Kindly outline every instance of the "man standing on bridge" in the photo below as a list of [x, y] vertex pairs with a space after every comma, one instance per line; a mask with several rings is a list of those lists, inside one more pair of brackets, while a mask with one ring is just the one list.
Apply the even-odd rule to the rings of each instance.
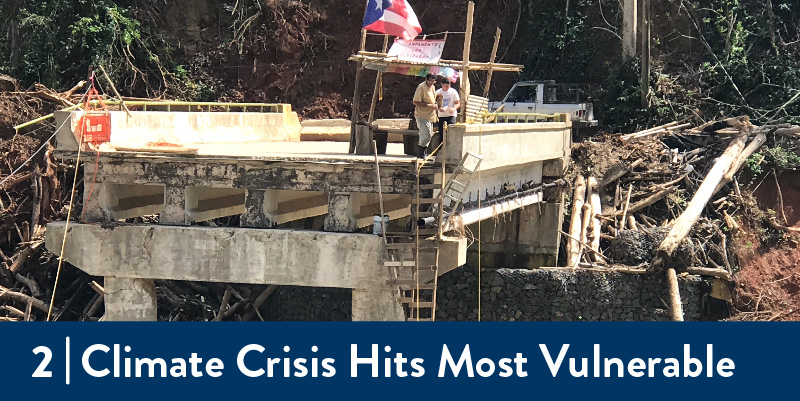
[[415, 117], [417, 125], [419, 129], [418, 156], [424, 158], [428, 146], [431, 140], [433, 131], [433, 124], [438, 121], [435, 88], [436, 76], [430, 73], [426, 75], [426, 80], [418, 85], [413, 98], [413, 103], [415, 106]]
[[460, 97], [457, 90], [451, 88], [451, 82], [446, 76], [442, 81], [441, 88], [435, 92], [437, 96], [442, 96], [442, 103], [440, 106], [438, 114], [438, 136], [440, 143], [443, 139], [444, 125], [445, 121], [449, 125], [456, 123], [456, 117], [460, 104]]

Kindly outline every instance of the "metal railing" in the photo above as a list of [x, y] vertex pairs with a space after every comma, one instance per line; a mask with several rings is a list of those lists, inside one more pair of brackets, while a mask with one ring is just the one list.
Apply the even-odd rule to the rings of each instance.
[[[292, 111], [290, 104], [263, 103], [242, 103], [220, 102], [196, 102], [174, 101], [126, 101], [122, 102], [114, 100], [107, 100], [104, 104], [117, 106], [123, 104], [131, 111], [155, 111], [178, 112], [229, 112], [233, 111], [248, 112], [273, 113], [288, 113]], [[49, 114], [13, 127], [16, 130], [30, 126], [54, 117], [54, 113]], [[83, 104], [77, 104], [58, 111], [71, 111], [79, 108]], [[98, 105], [100, 101], [94, 100], [90, 102], [94, 105]]]
[[526, 123], [549, 122], [564, 122], [565, 114], [552, 114], [530, 113], [498, 112], [485, 112], [479, 116], [478, 121], [482, 123]]
[[242, 103], [220, 102], [197, 102], [175, 101], [105, 101], [109, 105], [119, 105], [122, 103], [132, 111], [200, 112], [228, 112], [233, 111], [271, 113], [283, 113], [291, 111], [291, 105], [287, 104], [269, 103]]

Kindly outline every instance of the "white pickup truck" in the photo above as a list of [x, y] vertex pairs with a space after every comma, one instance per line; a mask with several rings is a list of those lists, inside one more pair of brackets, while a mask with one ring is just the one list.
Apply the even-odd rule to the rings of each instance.
[[496, 111], [501, 105], [505, 105], [500, 112], [507, 113], [534, 113], [543, 114], [570, 113], [574, 128], [592, 127], [597, 126], [598, 121], [594, 119], [592, 102], [581, 102], [585, 97], [585, 91], [579, 85], [563, 84], [557, 84], [551, 80], [546, 81], [522, 81], [515, 83], [502, 101], [489, 103], [489, 111]]

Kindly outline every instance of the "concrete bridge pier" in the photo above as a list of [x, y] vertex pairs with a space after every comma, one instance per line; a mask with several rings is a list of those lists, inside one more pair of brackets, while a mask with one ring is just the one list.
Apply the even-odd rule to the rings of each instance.
[[105, 276], [104, 283], [105, 294], [104, 298], [105, 306], [105, 321], [157, 321], [157, 301], [155, 289], [154, 280], [150, 279], [140, 279]]
[[[380, 265], [380, 256], [384, 252], [382, 239], [378, 235], [273, 229], [269, 230], [245, 228], [214, 228], [193, 226], [140, 225], [102, 226], [95, 224], [71, 223], [63, 259], [89, 274], [105, 277], [106, 321], [155, 321], [157, 308], [154, 279], [344, 288], [352, 289], [352, 320], [389, 321], [404, 320], [404, 314], [391, 286], [385, 284], [389, 277], [388, 269]], [[66, 222], [55, 222], [48, 225], [46, 247], [53, 252], [59, 252]], [[450, 245], [454, 254], [465, 254], [466, 241], [455, 241]], [[446, 259], [444, 265], [450, 270], [463, 261]]]

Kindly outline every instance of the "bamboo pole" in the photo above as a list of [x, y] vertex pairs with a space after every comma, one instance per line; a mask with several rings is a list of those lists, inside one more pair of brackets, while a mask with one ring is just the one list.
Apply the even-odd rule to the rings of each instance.
[[[374, 113], [376, 105], [378, 99], [382, 84], [382, 77], [383, 73], [378, 70], [377, 74], [369, 113], [368, 122], [370, 125], [374, 120]], [[384, 54], [387, 51], [389, 35], [384, 35], [383, 50]]]
[[373, 139], [373, 145], [375, 161], [375, 165], [376, 179], [378, 191], [379, 200], [380, 212], [381, 235], [383, 239], [384, 245], [387, 244], [386, 227], [384, 218], [385, 214], [384, 209], [384, 205], [382, 192], [380, 172], [378, 155], [377, 148], [377, 143]]
[[580, 245], [578, 240], [581, 236], [581, 229], [582, 223], [581, 214], [586, 192], [586, 183], [585, 179], [582, 175], [578, 175], [575, 182], [571, 216], [569, 233], [570, 237], [567, 242], [567, 253], [568, 257], [567, 266], [574, 267], [580, 260]]
[[[497, 27], [496, 32], [495, 39], [490, 57], [489, 65], [495, 63], [496, 54], [498, 49], [500, 37], [501, 35], [501, 31], [499, 27]], [[489, 67], [486, 83], [484, 87], [484, 90], [482, 95], [484, 98], [488, 97], [489, 92], [492, 79], [493, 71], [493, 67]]]
[[473, 24], [474, 6], [474, 2], [470, 1], [468, 4], [467, 17], [463, 53], [460, 90], [461, 92], [461, 100], [462, 108], [458, 119], [461, 123], [466, 121], [466, 112], [468, 104], [468, 98], [470, 93], [469, 70], [469, 61]]
[[[356, 144], [356, 124], [358, 119], [360, 98], [359, 97], [359, 84], [361, 72], [363, 68], [363, 63], [360, 59], [357, 63], [356, 75], [354, 89], [354, 97], [352, 106], [351, 127], [351, 133], [349, 149], [349, 153], [354, 153]], [[367, 30], [362, 28], [361, 33], [360, 51], [363, 51], [365, 47]]]

